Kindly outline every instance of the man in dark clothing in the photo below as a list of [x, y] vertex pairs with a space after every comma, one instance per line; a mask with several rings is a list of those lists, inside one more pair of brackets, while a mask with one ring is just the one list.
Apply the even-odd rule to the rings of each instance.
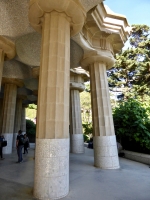
[[16, 141], [16, 146], [18, 157], [18, 162], [16, 163], [20, 163], [23, 162], [22, 153], [22, 149], [24, 145], [24, 141], [23, 143], [24, 139], [24, 135], [23, 137], [22, 132], [20, 129], [18, 132], [18, 135]]
[[1, 160], [5, 159], [3, 158], [3, 154], [2, 150], [3, 150], [2, 142], [4, 141], [4, 138], [1, 134], [0, 139], [0, 154]]

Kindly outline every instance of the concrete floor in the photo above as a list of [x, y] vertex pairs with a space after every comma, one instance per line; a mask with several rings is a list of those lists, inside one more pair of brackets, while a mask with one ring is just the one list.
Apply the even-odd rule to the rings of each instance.
[[[93, 167], [93, 150], [85, 148], [85, 154], [80, 155], [70, 154], [70, 191], [67, 197], [61, 199], [64, 200], [150, 200], [150, 170], [149, 166], [139, 163], [122, 158], [121, 157], [120, 162], [121, 168], [116, 170], [103, 170]], [[0, 200], [35, 200], [32, 196], [33, 188], [33, 182], [34, 160], [33, 161], [34, 154], [34, 150], [30, 148], [29, 154], [24, 156], [24, 162], [20, 164], [16, 164], [17, 158], [16, 151], [13, 151], [13, 154], [9, 155], [5, 155], [5, 160], [0, 160]]]

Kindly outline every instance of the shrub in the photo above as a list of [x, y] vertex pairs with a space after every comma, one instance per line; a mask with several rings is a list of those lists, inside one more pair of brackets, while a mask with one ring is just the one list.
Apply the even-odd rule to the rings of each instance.
[[31, 120], [26, 119], [26, 132], [30, 140], [30, 142], [35, 142], [36, 128], [36, 124]]
[[87, 142], [89, 141], [92, 136], [93, 129], [92, 124], [93, 123], [84, 123], [83, 125], [82, 123], [84, 137], [84, 141]]
[[149, 134], [150, 122], [149, 117], [147, 113], [147, 109], [142, 106], [142, 104], [137, 101], [133, 99], [129, 99], [128, 101], [124, 102], [122, 102], [119, 106], [115, 108], [113, 115], [115, 128], [116, 135], [119, 140], [121, 140], [121, 142], [123, 146], [123, 148], [130, 150], [140, 151], [145, 152], [145, 151], [149, 152], [150, 148], [150, 132]]

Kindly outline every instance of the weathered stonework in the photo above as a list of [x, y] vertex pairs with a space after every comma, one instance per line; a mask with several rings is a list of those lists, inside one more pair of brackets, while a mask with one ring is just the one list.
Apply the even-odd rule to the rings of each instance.
[[72, 153], [74, 153], [79, 154], [77, 153], [81, 154], [79, 153], [84, 153], [84, 140], [82, 132], [81, 134], [71, 134], [70, 137], [70, 152]]
[[6, 154], [11, 154], [12, 152], [13, 135], [14, 129], [15, 111], [16, 105], [17, 87], [16, 85], [12, 84], [5, 84], [4, 94], [3, 103], [3, 116], [2, 129], [2, 133], [7, 141], [7, 145], [8, 146], [4, 147], [3, 153]]
[[36, 155], [35, 159], [35, 163], [36, 169], [35, 167], [34, 190], [34, 196], [40, 199], [46, 200], [57, 199], [61, 198], [67, 195], [69, 191], [69, 139], [36, 139]]
[[118, 153], [116, 143], [116, 139], [115, 135], [113, 136], [95, 136], [94, 139], [94, 165], [97, 167], [104, 169], [116, 169], [120, 168], [119, 164]]

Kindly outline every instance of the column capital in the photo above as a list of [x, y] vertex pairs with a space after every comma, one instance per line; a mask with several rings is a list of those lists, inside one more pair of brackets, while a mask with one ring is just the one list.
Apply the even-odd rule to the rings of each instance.
[[71, 31], [71, 36], [76, 35], [82, 28], [85, 21], [86, 13], [86, 12], [82, 4], [77, 0], [56, 0], [58, 1], [50, 0], [30, 0], [29, 9], [29, 20], [32, 26], [36, 31], [41, 33], [42, 29], [42, 24], [45, 13], [49, 13], [53, 11], [55, 11], [59, 13], [65, 13], [67, 17], [68, 17], [70, 21]]
[[32, 91], [24, 87], [20, 88], [18, 88], [17, 91], [17, 98], [24, 100], [27, 99], [27, 96], [32, 94]]
[[39, 76], [39, 73], [40, 67], [35, 67], [33, 68], [32, 69], [32, 74], [33, 78], [37, 78], [38, 80]]
[[85, 88], [84, 84], [83, 83], [71, 82], [70, 85], [70, 89], [73, 90], [78, 90], [79, 92], [83, 92]]
[[9, 60], [14, 58], [16, 54], [15, 44], [13, 42], [2, 36], [0, 36], [0, 50], [1, 48], [4, 52], [4, 60]]
[[115, 61], [114, 57], [110, 51], [108, 50], [100, 49], [102, 50], [92, 52], [84, 55], [84, 56], [81, 62], [81, 65], [84, 69], [89, 70], [90, 65], [97, 62], [100, 63], [105, 63], [107, 69], [109, 69], [114, 65]]
[[22, 80], [13, 78], [4, 78], [3, 76], [2, 81], [3, 86], [5, 84], [13, 84], [19, 87], [23, 87], [24, 84]]

